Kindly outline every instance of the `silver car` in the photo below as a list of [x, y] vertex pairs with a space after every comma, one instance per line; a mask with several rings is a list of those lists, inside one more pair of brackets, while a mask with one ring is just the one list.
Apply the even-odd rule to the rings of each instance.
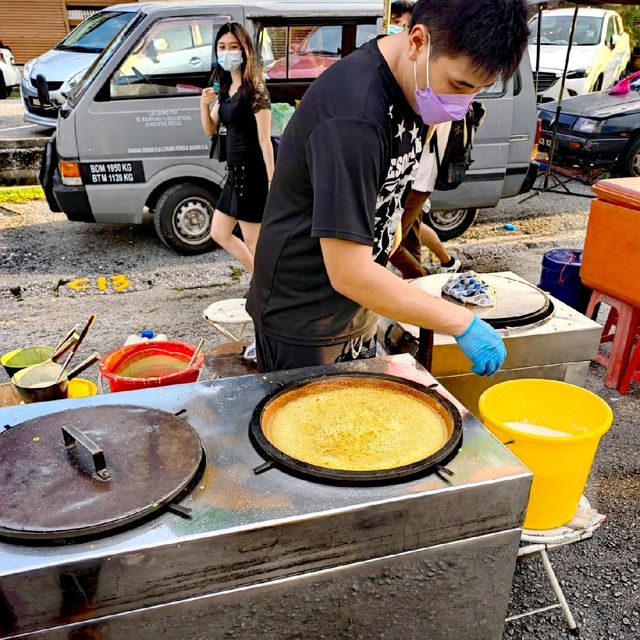
[[[46, 127], [56, 127], [59, 107], [65, 102], [66, 97], [98, 56], [131, 19], [135, 12], [117, 9], [97, 12], [82, 23], [54, 48], [25, 64], [23, 72], [23, 78], [20, 86], [24, 111], [24, 120]], [[41, 74], [41, 81], [46, 88], [49, 100], [43, 98], [42, 89], [38, 90], [38, 78]]]

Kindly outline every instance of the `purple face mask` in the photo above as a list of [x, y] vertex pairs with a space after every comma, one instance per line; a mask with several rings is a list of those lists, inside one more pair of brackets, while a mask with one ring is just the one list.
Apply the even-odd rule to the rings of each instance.
[[430, 57], [430, 40], [427, 46], [427, 87], [423, 90], [418, 90], [416, 62], [413, 63], [414, 78], [416, 90], [416, 101], [418, 109], [423, 121], [427, 125], [434, 125], [463, 119], [477, 94], [438, 94], [434, 92], [430, 85], [429, 69]]

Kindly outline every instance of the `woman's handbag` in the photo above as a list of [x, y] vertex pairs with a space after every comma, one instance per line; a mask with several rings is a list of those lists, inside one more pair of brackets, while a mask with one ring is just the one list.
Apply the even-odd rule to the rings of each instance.
[[226, 129], [223, 125], [218, 127], [218, 131], [211, 136], [211, 145], [209, 155], [209, 159], [214, 159], [220, 162], [226, 162], [227, 158], [226, 145]]

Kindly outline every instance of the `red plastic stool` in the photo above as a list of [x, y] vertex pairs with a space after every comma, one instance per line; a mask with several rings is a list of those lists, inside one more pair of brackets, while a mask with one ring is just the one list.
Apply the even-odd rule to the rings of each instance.
[[634, 352], [630, 360], [627, 368], [623, 375], [622, 379], [618, 388], [619, 393], [626, 395], [632, 382], [640, 382], [640, 341], [638, 338], [638, 333], [640, 333], [640, 324], [636, 329], [636, 333], [635, 340], [636, 344]]
[[[596, 356], [595, 361], [607, 368], [607, 375], [605, 381], [605, 386], [616, 389], [619, 385], [622, 377], [628, 366], [635, 337], [636, 329], [640, 323], [640, 309], [607, 294], [594, 290], [589, 303], [586, 314], [590, 318], [595, 319], [601, 303], [605, 303], [611, 307], [601, 338], [601, 343], [612, 342], [610, 356], [600, 350]], [[615, 325], [615, 331], [612, 330]]]

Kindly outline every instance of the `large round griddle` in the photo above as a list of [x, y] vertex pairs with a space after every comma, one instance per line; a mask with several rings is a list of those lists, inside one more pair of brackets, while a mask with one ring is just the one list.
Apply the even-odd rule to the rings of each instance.
[[171, 502], [185, 490], [198, 473], [204, 454], [199, 436], [189, 424], [171, 413], [143, 407], [120, 405], [107, 405], [72, 409], [28, 420], [0, 435], [0, 536], [59, 541], [103, 533], [145, 517]]
[[[456, 407], [447, 399], [437, 392], [411, 380], [383, 374], [342, 373], [302, 378], [288, 383], [264, 398], [256, 407], [253, 413], [249, 431], [251, 440], [258, 451], [268, 461], [284, 471], [311, 480], [345, 485], [364, 484], [382, 484], [402, 481], [410, 477], [430, 473], [442, 466], [454, 457], [462, 443], [462, 418]], [[442, 448], [429, 457], [410, 464], [389, 469], [366, 471], [358, 471], [335, 469], [313, 465], [289, 456], [271, 443], [263, 429], [263, 417], [269, 412], [271, 407], [298, 397], [314, 384], [328, 380], [339, 384], [356, 385], [362, 382], [388, 386], [394, 390], [421, 397], [423, 401], [433, 407], [444, 418], [449, 434], [449, 439]]]
[[[497, 329], [512, 327], [523, 327], [541, 322], [553, 314], [554, 309], [553, 304], [546, 293], [528, 282], [507, 276], [492, 274], [478, 274], [481, 279], [494, 288], [496, 295], [496, 306], [489, 307], [468, 306], [476, 315]], [[414, 280], [412, 285], [436, 297], [442, 297], [457, 304], [462, 304], [452, 298], [442, 295], [442, 289], [453, 274], [436, 274]]]

